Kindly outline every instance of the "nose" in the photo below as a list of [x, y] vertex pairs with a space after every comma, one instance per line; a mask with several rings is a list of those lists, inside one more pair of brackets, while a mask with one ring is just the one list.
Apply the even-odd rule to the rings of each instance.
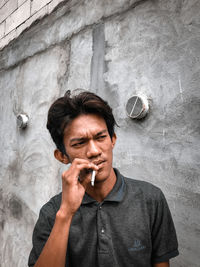
[[87, 155], [88, 159], [92, 159], [91, 158], [99, 156], [101, 154], [101, 150], [99, 146], [98, 146], [94, 140], [90, 140], [88, 143], [87, 150]]

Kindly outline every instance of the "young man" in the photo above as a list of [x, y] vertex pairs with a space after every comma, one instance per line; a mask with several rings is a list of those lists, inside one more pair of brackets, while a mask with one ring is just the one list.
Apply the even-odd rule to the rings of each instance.
[[[33, 233], [33, 247], [29, 259], [29, 266], [40, 267], [143, 267], [169, 267], [169, 259], [178, 255], [176, 233], [166, 200], [160, 189], [148, 183], [123, 177], [118, 170], [112, 168], [112, 153], [116, 140], [114, 129], [116, 123], [109, 105], [95, 94], [88, 92], [83, 92], [76, 96], [71, 97], [69, 91], [65, 96], [60, 98], [53, 103], [49, 109], [47, 127], [57, 147], [54, 153], [56, 159], [65, 164], [71, 163], [69, 169], [62, 174], [62, 193], [54, 197], [42, 207], [40, 214]], [[94, 187], [91, 183], [91, 177], [94, 170], [96, 174]]]

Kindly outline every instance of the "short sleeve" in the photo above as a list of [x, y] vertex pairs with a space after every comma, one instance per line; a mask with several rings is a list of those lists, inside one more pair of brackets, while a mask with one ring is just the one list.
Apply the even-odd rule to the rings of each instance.
[[44, 246], [47, 241], [53, 227], [55, 219], [55, 215], [56, 215], [54, 210], [50, 203], [48, 203], [44, 205], [40, 211], [39, 217], [34, 228], [32, 239], [33, 247], [30, 253], [28, 262], [28, 266], [31, 267], [35, 264], [41, 253]]
[[156, 206], [154, 218], [154, 222], [152, 228], [152, 262], [155, 263], [163, 262], [167, 261], [171, 258], [175, 257], [179, 254], [178, 249], [178, 245], [176, 233], [174, 225], [170, 211], [166, 200], [164, 194], [160, 190], [155, 204]]

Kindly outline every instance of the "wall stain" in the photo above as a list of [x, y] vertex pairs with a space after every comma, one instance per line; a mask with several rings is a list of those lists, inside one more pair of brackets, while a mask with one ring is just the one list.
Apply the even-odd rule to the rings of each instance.
[[16, 196], [12, 196], [9, 201], [9, 209], [12, 217], [14, 217], [14, 218], [19, 220], [20, 219], [22, 218], [22, 205], [20, 199], [19, 200]]
[[5, 220], [1, 220], [0, 222], [0, 226], [2, 230], [4, 230]]

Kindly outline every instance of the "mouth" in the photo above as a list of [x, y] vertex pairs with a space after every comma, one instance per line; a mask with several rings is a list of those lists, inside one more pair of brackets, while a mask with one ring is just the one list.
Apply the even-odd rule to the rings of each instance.
[[106, 161], [104, 160], [101, 160], [97, 161], [92, 162], [100, 168], [98, 169], [101, 169]]

